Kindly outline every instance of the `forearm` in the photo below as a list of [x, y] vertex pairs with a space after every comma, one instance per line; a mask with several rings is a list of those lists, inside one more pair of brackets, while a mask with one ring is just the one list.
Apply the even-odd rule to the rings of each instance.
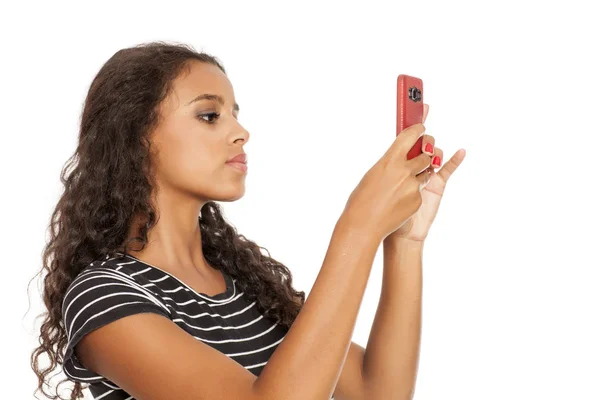
[[380, 240], [375, 240], [372, 234], [358, 229], [355, 224], [341, 218], [336, 226], [322, 267], [302, 309], [284, 339], [279, 345], [255, 383], [255, 390], [261, 399], [300, 399], [304, 400], [325, 399], [333, 393], [345, 360], [372, 265]]
[[408, 241], [388, 241], [387, 239], [383, 241], [384, 255], [383, 282], [379, 303], [370, 334], [363, 361], [365, 389], [370, 400], [387, 399], [412, 399], [416, 382], [421, 332], [422, 284], [422, 259], [423, 243]]

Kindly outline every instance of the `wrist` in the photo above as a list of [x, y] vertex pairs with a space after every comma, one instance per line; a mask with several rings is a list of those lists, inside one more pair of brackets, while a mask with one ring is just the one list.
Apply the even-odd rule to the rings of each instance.
[[403, 251], [419, 251], [423, 250], [424, 246], [424, 240], [416, 240], [405, 238], [401, 238], [389, 236], [383, 240], [383, 244], [385, 247], [392, 248]]
[[338, 220], [335, 226], [334, 232], [342, 233], [344, 236], [351, 237], [356, 241], [366, 245], [378, 247], [381, 243], [382, 238], [377, 232], [369, 228], [368, 224], [363, 221], [358, 221], [346, 213], [343, 213], [341, 217]]

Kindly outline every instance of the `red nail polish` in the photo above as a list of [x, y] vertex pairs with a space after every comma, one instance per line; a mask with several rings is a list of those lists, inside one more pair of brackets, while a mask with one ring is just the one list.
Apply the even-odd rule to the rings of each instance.
[[433, 160], [432, 164], [439, 166], [440, 166], [441, 161], [439, 156], [435, 156]]
[[426, 148], [425, 147], [426, 152], [431, 153], [433, 153], [433, 145], [431, 143], [427, 143]]

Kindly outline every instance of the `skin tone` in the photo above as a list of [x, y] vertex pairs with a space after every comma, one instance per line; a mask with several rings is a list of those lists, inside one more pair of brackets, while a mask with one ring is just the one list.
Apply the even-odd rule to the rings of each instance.
[[[431, 165], [427, 170], [430, 174], [430, 180], [421, 192], [422, 204], [418, 211], [396, 231], [386, 237], [383, 242], [383, 274], [381, 294], [366, 349], [362, 357], [363, 373], [370, 399], [388, 399], [390, 393], [398, 394], [398, 398], [411, 399], [414, 395], [419, 360], [422, 316], [422, 289], [423, 273], [422, 256], [425, 239], [436, 215], [448, 180], [464, 160], [466, 153], [464, 149], [460, 149], [443, 165], [443, 151], [434, 145], [436, 140], [430, 135], [424, 134], [422, 151], [431, 156]], [[429, 106], [424, 104], [423, 124], [427, 118]], [[356, 354], [362, 350], [351, 349], [348, 356], [359, 358]]]
[[[466, 150], [460, 149], [440, 168], [443, 162], [443, 151], [439, 148], [435, 146], [435, 138], [430, 135], [423, 134], [423, 152], [432, 156], [432, 166], [428, 169], [431, 173], [431, 178], [428, 184], [422, 189], [422, 205], [418, 212], [401, 227], [385, 239], [389, 242], [404, 239], [422, 243], [425, 239], [434, 220], [442, 198], [448, 180], [461, 164], [466, 156]], [[429, 109], [429, 105], [424, 104], [424, 113], [422, 122], [425, 123]], [[439, 159], [439, 164], [434, 163]]]
[[[422, 242], [430, 226], [419, 221], [433, 219], [439, 203], [435, 196], [427, 199], [423, 189], [423, 205], [417, 214], [384, 241], [384, 284], [378, 309], [366, 349], [351, 341], [352, 332], [378, 244], [348, 220], [341, 217], [336, 225], [321, 271], [300, 314], [258, 378], [234, 361], [206, 344], [195, 339], [168, 319], [153, 313], [140, 313], [116, 320], [86, 335], [76, 347], [77, 356], [86, 367], [106, 377], [137, 399], [154, 400], [167, 398], [190, 399], [234, 398], [244, 400], [329, 398], [333, 391], [336, 400], [386, 400], [391, 392], [411, 399], [415, 381], [420, 333], [421, 257]], [[241, 152], [250, 135], [238, 122], [233, 89], [225, 74], [215, 66], [198, 62], [192, 65], [191, 73], [177, 78], [173, 94], [161, 105], [162, 121], [150, 138], [158, 149], [157, 166], [158, 195], [155, 206], [160, 213], [160, 221], [149, 234], [149, 243], [144, 250], [133, 255], [178, 277], [200, 293], [223, 293], [225, 286], [220, 273], [206, 262], [200, 245], [201, 239], [197, 218], [206, 201], [234, 201], [244, 196], [245, 173], [224, 163]], [[223, 96], [223, 104], [207, 100], [187, 105], [195, 97], [206, 92]], [[222, 114], [214, 125], [199, 120], [196, 114], [204, 114], [203, 120], [213, 120], [212, 111]], [[460, 150], [446, 165], [462, 161], [464, 150]], [[433, 142], [433, 137], [424, 134], [423, 146]], [[132, 224], [129, 237], [137, 236]], [[457, 168], [449, 166], [446, 177]], [[436, 148], [433, 154], [441, 156], [441, 150]], [[439, 175], [446, 182], [441, 168]]]
[[[228, 78], [218, 67], [207, 63], [193, 62], [190, 74], [179, 76], [174, 82], [173, 93], [161, 104], [160, 111], [162, 118], [160, 124], [152, 133], [150, 138], [158, 152], [155, 159], [158, 193], [155, 206], [160, 216], [158, 223], [148, 234], [148, 243], [142, 251], [132, 251], [140, 246], [134, 245], [129, 253], [143, 261], [159, 267], [184, 281], [199, 292], [212, 295], [226, 291], [223, 275], [208, 263], [204, 257], [201, 245], [201, 233], [197, 218], [203, 205], [209, 201], [235, 201], [244, 196], [246, 173], [227, 164], [227, 160], [244, 151], [243, 146], [249, 141], [249, 132], [237, 121], [239, 108], [235, 102], [234, 90]], [[189, 103], [203, 93], [222, 96], [223, 104], [216, 100], [205, 99]], [[138, 219], [129, 230], [129, 237], [137, 237], [135, 229]]]

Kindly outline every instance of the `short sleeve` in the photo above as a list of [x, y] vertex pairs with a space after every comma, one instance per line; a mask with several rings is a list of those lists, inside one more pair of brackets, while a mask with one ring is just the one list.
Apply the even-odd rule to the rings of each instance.
[[84, 336], [92, 331], [119, 319], [133, 314], [153, 312], [171, 319], [169, 309], [152, 293], [125, 273], [108, 268], [94, 268], [86, 269], [77, 276], [67, 289], [62, 305], [62, 317], [68, 340], [62, 368], [64, 372], [70, 380], [86, 383], [106, 381], [104, 377], [84, 367], [78, 360], [74, 351], [75, 346]]

